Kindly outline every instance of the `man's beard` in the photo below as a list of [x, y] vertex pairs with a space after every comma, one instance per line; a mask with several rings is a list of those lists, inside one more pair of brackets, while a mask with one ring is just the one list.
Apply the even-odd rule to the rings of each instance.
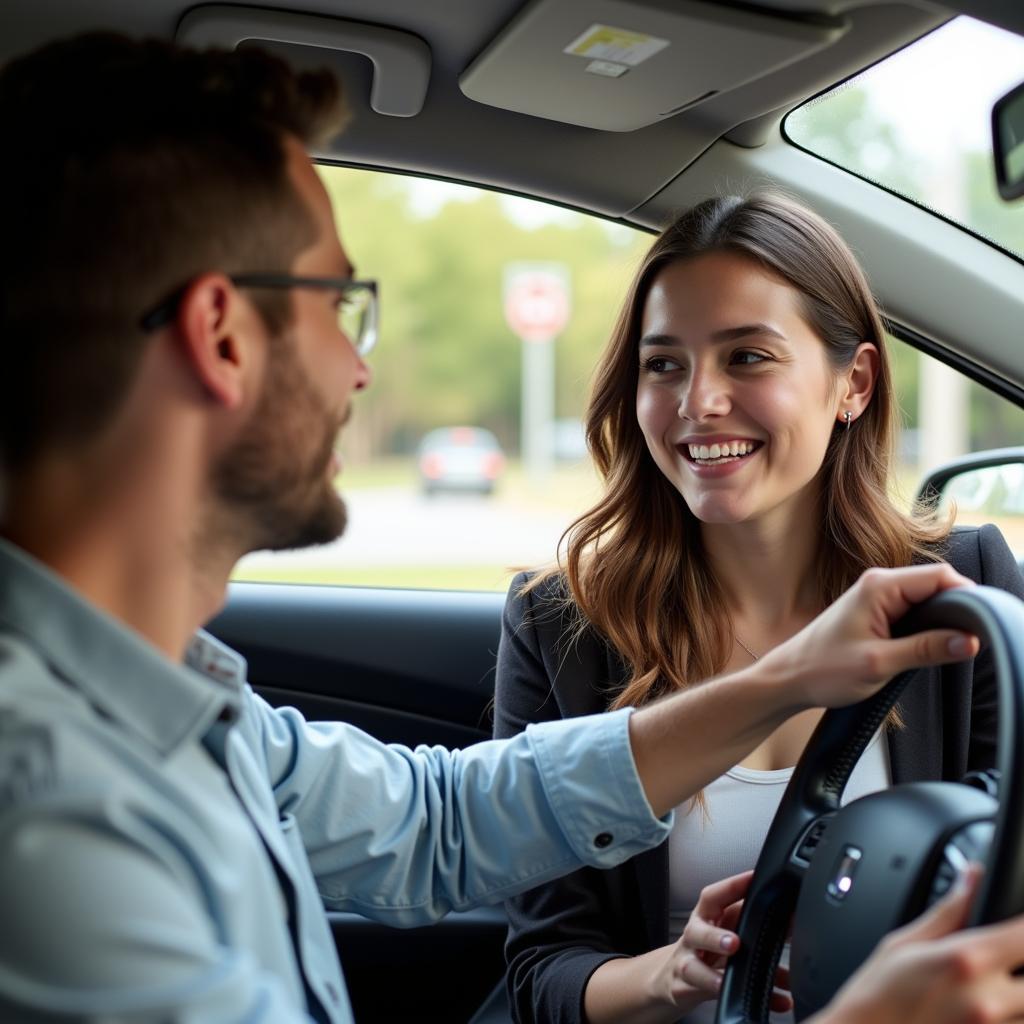
[[[327, 474], [337, 434], [348, 417], [332, 413], [298, 360], [291, 337], [272, 338], [263, 393], [242, 435], [220, 459], [213, 472], [216, 532], [227, 543], [240, 545], [242, 552], [299, 548], [331, 542], [342, 534], [348, 521], [344, 504]], [[310, 436], [320, 439], [312, 446]]]

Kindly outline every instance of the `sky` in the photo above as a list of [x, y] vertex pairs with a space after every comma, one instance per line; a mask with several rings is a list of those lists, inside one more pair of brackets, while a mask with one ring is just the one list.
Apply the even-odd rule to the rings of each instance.
[[[457, 184], [409, 177], [407, 181], [410, 193], [411, 204], [416, 214], [425, 217], [433, 216], [446, 202], [471, 201], [479, 194], [474, 188]], [[534, 228], [555, 222], [567, 223], [579, 215], [544, 202], [513, 196], [501, 196], [501, 203], [506, 215], [516, 224], [525, 228]]]

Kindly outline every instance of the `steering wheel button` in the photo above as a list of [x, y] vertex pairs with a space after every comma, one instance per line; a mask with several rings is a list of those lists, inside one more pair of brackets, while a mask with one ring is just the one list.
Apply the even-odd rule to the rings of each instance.
[[828, 895], [835, 900], [842, 900], [846, 898], [847, 894], [851, 891], [862, 856], [862, 851], [854, 846], [848, 845], [843, 848], [827, 887]]

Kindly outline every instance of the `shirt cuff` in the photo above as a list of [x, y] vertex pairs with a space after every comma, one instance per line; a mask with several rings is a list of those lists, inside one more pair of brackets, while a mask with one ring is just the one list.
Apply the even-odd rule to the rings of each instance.
[[546, 795], [573, 850], [584, 864], [609, 869], [665, 840], [672, 829], [673, 813], [656, 819], [646, 797], [636, 769], [629, 738], [629, 718], [635, 709], [625, 708], [613, 712], [530, 725], [526, 732], [539, 768]]

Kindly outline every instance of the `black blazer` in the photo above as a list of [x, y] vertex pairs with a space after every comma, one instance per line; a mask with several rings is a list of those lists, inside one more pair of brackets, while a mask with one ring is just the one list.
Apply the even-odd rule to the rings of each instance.
[[[513, 1019], [522, 1024], [583, 1024], [583, 994], [588, 978], [603, 962], [616, 956], [640, 954], [668, 943], [668, 844], [663, 844], [612, 870], [586, 868], [508, 901], [507, 982]], [[522, 731], [528, 723], [603, 712], [626, 680], [626, 669], [617, 655], [591, 630], [572, 645], [565, 606], [554, 599], [565, 591], [558, 579], [522, 597], [518, 592], [527, 575], [521, 574], [513, 581], [505, 607], [496, 676], [495, 737], [507, 737]], [[994, 766], [996, 744], [996, 696], [992, 662], [985, 651], [974, 662], [918, 671], [898, 702], [906, 728], [887, 732], [893, 782], [960, 779], [967, 771]], [[941, 553], [961, 574], [1024, 598], [1024, 579], [999, 530], [993, 526], [956, 529]]]

